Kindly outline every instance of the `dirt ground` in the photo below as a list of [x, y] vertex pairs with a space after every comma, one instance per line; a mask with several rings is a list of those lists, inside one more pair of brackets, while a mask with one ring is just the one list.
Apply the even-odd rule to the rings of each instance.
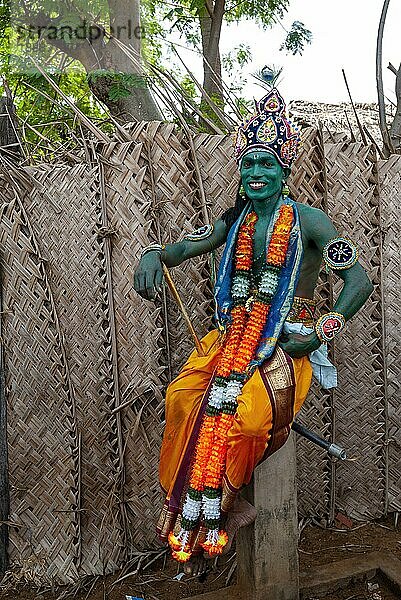
[[[135, 599], [152, 600], [178, 600], [194, 595], [216, 590], [235, 583], [235, 554], [233, 550], [228, 556], [218, 560], [217, 565], [211, 564], [211, 569], [205, 580], [180, 575], [181, 569], [165, 555], [137, 575], [130, 575], [130, 569], [109, 576], [89, 579], [78, 589], [67, 588], [51, 591], [43, 589], [35, 590], [21, 584], [17, 588], [0, 590], [0, 600], [68, 600], [74, 598], [78, 600], [131, 600], [126, 598], [131, 596]], [[337, 521], [334, 528], [326, 529], [315, 524], [309, 524], [302, 531], [299, 549], [300, 565], [301, 571], [306, 571], [316, 566], [329, 563], [360, 554], [364, 554], [374, 551], [386, 551], [401, 560], [401, 518], [396, 527], [394, 517], [374, 523], [341, 523]], [[397, 600], [400, 596], [395, 595], [385, 581], [375, 578], [370, 581], [357, 583], [325, 597], [325, 600]], [[117, 583], [118, 579], [126, 575], [130, 576]], [[321, 597], [310, 597], [310, 600], [321, 600]], [[231, 593], [230, 600], [237, 600]]]
[[[401, 560], [401, 518], [396, 525], [394, 515], [375, 523], [350, 523], [346, 526], [337, 522], [335, 527], [326, 529], [315, 526], [307, 526], [302, 533], [299, 548], [300, 571], [308, 571], [314, 567], [345, 559], [356, 554], [366, 554], [372, 552], [386, 552]], [[347, 586], [347, 588], [325, 596], [323, 600], [400, 600], [401, 596], [394, 593], [388, 583], [382, 577], [375, 577], [369, 581], [357, 583]], [[310, 600], [320, 600], [320, 598], [310, 597]]]

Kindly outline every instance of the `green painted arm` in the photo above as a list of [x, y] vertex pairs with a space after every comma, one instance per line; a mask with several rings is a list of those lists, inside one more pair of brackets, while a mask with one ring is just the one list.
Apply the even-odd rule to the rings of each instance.
[[[344, 282], [342, 290], [332, 310], [343, 314], [347, 321], [353, 317], [365, 303], [367, 299], [373, 290], [373, 286], [365, 271], [358, 261], [354, 266], [348, 269], [334, 271]], [[339, 234], [331, 221], [323, 211], [311, 208], [308, 223], [308, 237], [311, 242], [315, 244], [322, 253], [327, 242], [334, 238], [339, 236]]]
[[[373, 285], [358, 261], [354, 266], [345, 270], [334, 271], [344, 282], [342, 290], [332, 309], [333, 311], [341, 313], [347, 321], [353, 317], [364, 304], [373, 290]], [[314, 244], [322, 254], [325, 245], [332, 239], [340, 235], [329, 218], [323, 211], [304, 205], [300, 210], [301, 222], [305, 240], [310, 244]], [[314, 332], [305, 336], [297, 334], [290, 334], [286, 336], [279, 342], [280, 346], [294, 358], [305, 356], [310, 352], [317, 349], [321, 343], [315, 332]]]
[[202, 240], [193, 241], [185, 240], [171, 244], [167, 244], [165, 250], [161, 253], [154, 251], [146, 253], [140, 261], [134, 276], [134, 289], [144, 298], [150, 300], [154, 300], [161, 287], [163, 277], [162, 262], [168, 267], [174, 267], [179, 265], [186, 260], [212, 251], [220, 246], [226, 241], [227, 233], [224, 221], [220, 220], [215, 222], [213, 230], [210, 236]]

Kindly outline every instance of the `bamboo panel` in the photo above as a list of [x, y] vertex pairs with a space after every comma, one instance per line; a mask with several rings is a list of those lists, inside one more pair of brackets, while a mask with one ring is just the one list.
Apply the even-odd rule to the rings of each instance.
[[388, 505], [389, 510], [401, 511], [401, 425], [400, 399], [401, 391], [401, 367], [399, 358], [401, 343], [400, 329], [399, 304], [401, 293], [401, 253], [399, 233], [399, 220], [401, 212], [401, 156], [392, 156], [386, 161], [379, 161], [379, 168], [382, 208], [381, 218], [383, 241], [383, 293], [386, 329], [385, 342], [385, 352], [387, 372], [387, 392], [389, 427], [388, 435], [389, 487]]
[[[152, 201], [159, 210], [154, 215], [160, 224], [162, 240], [174, 242], [182, 238], [184, 232], [192, 231], [204, 223], [199, 189], [200, 183], [195, 174], [194, 157], [187, 138], [182, 138], [175, 130], [150, 123], [147, 133], [149, 141], [147, 157], [148, 167], [153, 173], [154, 187]], [[212, 311], [210, 279], [210, 271], [207, 256], [202, 256], [184, 263], [172, 271], [172, 276], [183, 299], [199, 336], [203, 336], [210, 328]], [[192, 352], [194, 345], [175, 303], [168, 293], [167, 315], [171, 364], [173, 377], [177, 374], [188, 356]]]
[[109, 414], [114, 406], [113, 378], [109, 354], [110, 340], [110, 322], [107, 310], [107, 292], [105, 288], [105, 261], [103, 247], [101, 211], [99, 201], [99, 178], [97, 169], [84, 164], [72, 167], [62, 166], [47, 166], [35, 170], [34, 174], [53, 202], [36, 191], [26, 198], [26, 207], [49, 268], [52, 288], [68, 359], [69, 370], [76, 400], [78, 428], [82, 439], [82, 463], [80, 469], [80, 506], [82, 554], [79, 573], [86, 574], [113, 570], [118, 564], [123, 543], [123, 534], [116, 505], [118, 472], [115, 425], [115, 417]]
[[239, 180], [239, 175], [236, 163], [233, 157], [233, 145], [231, 136], [201, 134], [197, 134], [194, 138], [194, 142], [196, 153], [198, 157], [204, 187], [208, 202], [211, 207], [212, 214], [214, 219], [219, 217], [226, 210], [234, 204]]
[[[298, 503], [299, 512], [301, 516], [317, 516], [321, 518], [328, 518], [332, 484], [331, 477], [331, 463], [326, 454], [317, 447], [298, 436], [297, 441]], [[325, 192], [325, 162], [323, 145], [318, 131], [309, 129], [303, 132], [303, 143], [302, 150], [293, 168], [289, 181], [291, 196], [297, 200], [322, 210], [327, 210]], [[317, 381], [313, 378], [311, 388], [307, 398], [297, 418], [298, 421], [328, 440], [332, 437], [331, 407], [332, 393], [323, 390]], [[326, 274], [322, 271], [316, 291], [315, 296], [320, 312], [328, 311], [330, 304], [330, 292]]]
[[157, 475], [158, 453], [161, 436], [161, 417], [163, 410], [163, 394], [167, 382], [166, 349], [164, 323], [161, 302], [154, 303], [142, 300], [132, 289], [134, 271], [142, 248], [157, 238], [156, 223], [153, 216], [151, 198], [147, 191], [149, 177], [143, 141], [136, 144], [129, 142], [106, 147], [100, 158], [105, 164], [106, 195], [109, 226], [112, 233], [112, 253], [113, 292], [117, 337], [119, 382], [122, 404], [132, 402], [121, 411], [125, 452], [124, 456], [125, 472], [125, 500], [127, 508], [129, 527], [128, 550], [149, 547], [155, 543], [154, 525], [161, 502]]
[[302, 146], [298, 157], [293, 166], [289, 182], [290, 193], [292, 198], [297, 201], [309, 204], [314, 207], [323, 209], [324, 183], [324, 176], [323, 171], [324, 167], [323, 148], [318, 131], [311, 128], [302, 131]]
[[19, 526], [10, 528], [10, 559], [20, 561], [29, 560], [44, 581], [55, 579], [70, 582], [77, 578], [80, 555], [79, 491], [78, 434], [75, 411], [75, 397], [65, 358], [64, 342], [59, 326], [56, 308], [48, 277], [48, 266], [37, 243], [34, 232], [18, 196], [22, 191], [11, 187], [2, 174], [2, 203], [0, 209], [0, 238], [4, 293], [3, 335], [8, 413], [8, 441], [11, 512], [10, 520]]
[[[155, 545], [154, 526], [161, 504], [157, 473], [159, 447], [162, 436], [165, 388], [194, 346], [181, 316], [166, 289], [155, 303], [144, 301], [132, 290], [132, 278], [142, 248], [152, 241], [175, 242], [209, 218], [215, 219], [234, 202], [238, 181], [230, 137], [199, 134], [190, 139], [172, 124], [138, 123], [130, 131], [134, 141], [103, 146], [91, 165], [46, 165], [21, 172], [21, 183], [33, 175], [40, 185], [24, 192], [24, 209], [12, 195], [3, 203], [0, 233], [4, 262], [6, 312], [4, 320], [9, 418], [13, 518], [22, 523], [19, 531], [10, 531], [18, 552], [45, 552], [47, 577], [68, 581], [82, 574], [109, 571], [132, 551]], [[399, 370], [397, 366], [397, 304], [399, 251], [396, 232], [400, 183], [398, 157], [380, 164], [383, 200], [382, 226], [386, 234], [383, 249], [388, 389], [388, 430], [382, 330], [380, 213], [375, 159], [370, 148], [344, 142], [327, 145], [325, 159], [320, 132], [309, 129], [304, 134], [304, 146], [289, 181], [293, 198], [329, 212], [339, 227], [360, 245], [362, 260], [375, 282], [375, 293], [339, 339], [336, 350], [340, 384], [334, 395], [313, 386], [298, 420], [325, 437], [343, 443], [358, 460], [335, 466], [322, 451], [303, 440], [298, 440], [298, 479], [300, 515], [331, 519], [337, 508], [358, 519], [383, 515], [389, 487], [389, 509], [400, 510]], [[211, 328], [212, 299], [209, 258], [200, 257], [171, 270], [199, 336]], [[332, 307], [332, 293], [329, 278], [322, 272], [316, 295], [322, 312]]]
[[[340, 463], [337, 468], [337, 493], [336, 504], [339, 509], [348, 513], [351, 517], [364, 519], [377, 517], [383, 514], [386, 502], [385, 451], [386, 428], [385, 423], [385, 389], [382, 344], [383, 340], [381, 302], [381, 245], [378, 190], [375, 174], [376, 160], [371, 148], [358, 143], [330, 145], [326, 148], [330, 213], [340, 232], [350, 237], [360, 248], [360, 260], [372, 279], [375, 289], [365, 306], [352, 320], [338, 339], [337, 348], [337, 363], [339, 375], [339, 386], [336, 391], [334, 411], [338, 434], [338, 442], [346, 447], [350, 456], [357, 458], [355, 462]], [[335, 290], [336, 295], [341, 286], [336, 285]]]

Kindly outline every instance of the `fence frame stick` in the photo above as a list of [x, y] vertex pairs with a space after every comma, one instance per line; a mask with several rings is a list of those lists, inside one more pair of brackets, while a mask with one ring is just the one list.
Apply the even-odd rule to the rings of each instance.
[[9, 495], [8, 466], [7, 429], [7, 412], [5, 386], [4, 365], [4, 351], [2, 324], [3, 314], [3, 287], [2, 266], [0, 260], [0, 522], [4, 522], [0, 527], [0, 577], [4, 574], [8, 567], [8, 555], [9, 533], [7, 523], [9, 519], [10, 502]]

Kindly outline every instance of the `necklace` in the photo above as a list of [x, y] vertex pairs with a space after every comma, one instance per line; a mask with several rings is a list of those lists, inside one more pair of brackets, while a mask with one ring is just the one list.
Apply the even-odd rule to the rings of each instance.
[[220, 554], [228, 539], [226, 532], [219, 529], [222, 487], [227, 449], [227, 437], [237, 409], [237, 399], [245, 382], [251, 373], [250, 369], [267, 320], [272, 300], [277, 292], [282, 268], [285, 262], [293, 220], [293, 207], [283, 203], [279, 209], [266, 255], [266, 263], [261, 275], [256, 295], [252, 297], [251, 290], [253, 255], [253, 238], [258, 217], [254, 211], [248, 214], [240, 228], [235, 251], [235, 270], [231, 287], [233, 306], [231, 313], [232, 320], [225, 339], [199, 432], [187, 493], [182, 507], [179, 533], [170, 532], [168, 539], [174, 559], [185, 563], [192, 556], [191, 543], [194, 531], [202, 523], [206, 530], [206, 540], [200, 545], [212, 556]]

